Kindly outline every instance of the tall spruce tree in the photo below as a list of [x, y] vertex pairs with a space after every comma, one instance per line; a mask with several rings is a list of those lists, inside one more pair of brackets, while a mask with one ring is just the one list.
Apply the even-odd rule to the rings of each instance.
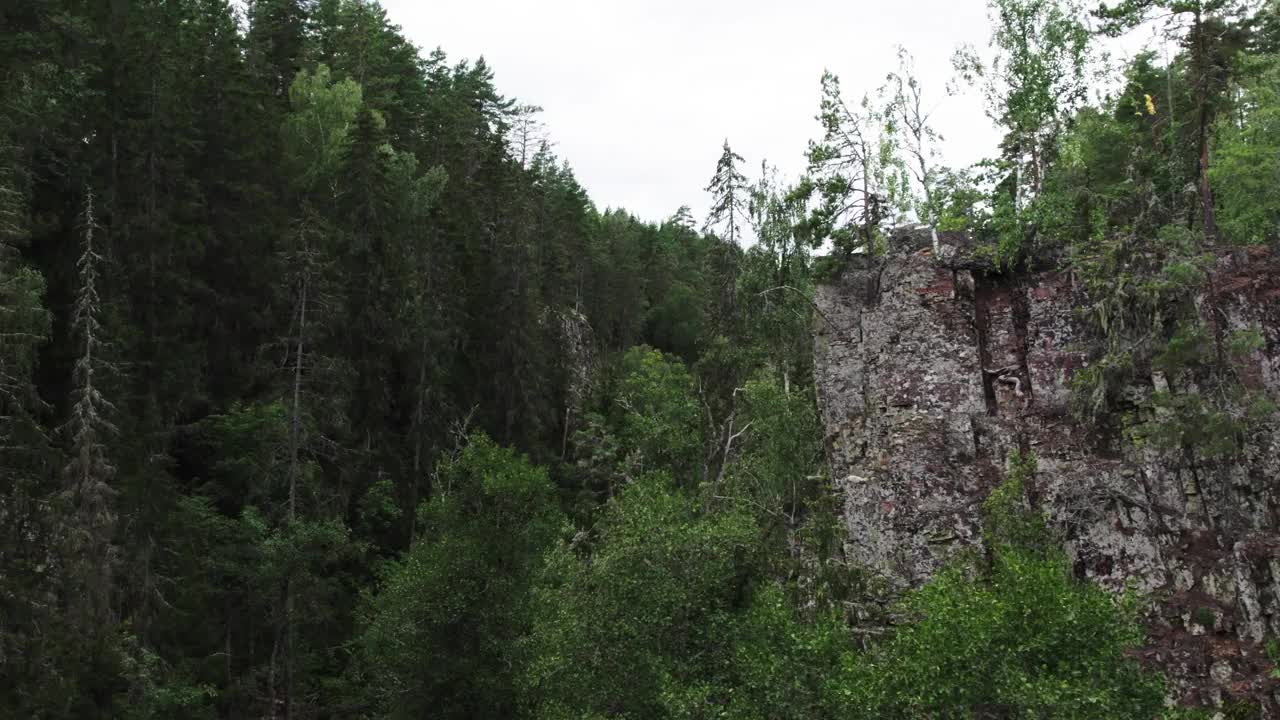
[[737, 166], [743, 162], [743, 158], [732, 150], [726, 138], [713, 176], [705, 191], [711, 194], [712, 202], [704, 228], [704, 232], [715, 232], [726, 241], [733, 244], [743, 243], [742, 231], [746, 225], [748, 197], [747, 180]]
[[74, 367], [72, 402], [69, 419], [65, 427], [68, 438], [69, 462], [66, 467], [67, 493], [72, 512], [68, 528], [71, 534], [69, 553], [74, 560], [75, 596], [73, 605], [83, 604], [83, 627], [96, 629], [111, 622], [112, 572], [116, 559], [114, 549], [117, 515], [113, 500], [117, 490], [111, 484], [116, 470], [107, 455], [107, 442], [117, 429], [111, 418], [117, 409], [104, 393], [105, 373], [111, 368], [105, 358], [106, 338], [102, 321], [103, 299], [99, 292], [102, 257], [94, 241], [99, 229], [92, 188], [86, 191], [82, 216], [82, 247], [77, 264], [79, 285], [71, 317], [78, 349]]

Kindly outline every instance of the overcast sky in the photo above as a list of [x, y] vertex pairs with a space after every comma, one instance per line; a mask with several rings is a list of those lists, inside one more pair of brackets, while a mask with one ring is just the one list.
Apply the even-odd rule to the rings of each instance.
[[947, 98], [945, 87], [952, 74], [949, 60], [957, 44], [968, 41], [985, 48], [989, 29], [984, 0], [627, 0], [482, 0], [446, 2], [382, 0], [391, 19], [422, 49], [442, 47], [452, 59], [484, 57], [495, 71], [497, 88], [508, 97], [545, 108], [542, 118], [561, 158], [566, 158], [599, 207], [622, 207], [650, 221], [667, 217], [687, 203], [701, 222], [708, 204], [705, 188], [726, 137], [747, 162], [749, 176], [756, 175], [762, 157], [793, 178], [803, 169], [806, 141], [816, 136], [820, 76], [825, 67], [838, 74], [850, 102], [879, 86], [896, 64], [895, 46], [903, 45], [916, 57], [917, 75], [936, 107], [935, 126], [947, 138], [943, 152], [948, 165], [963, 165], [993, 154], [997, 137], [975, 94]]

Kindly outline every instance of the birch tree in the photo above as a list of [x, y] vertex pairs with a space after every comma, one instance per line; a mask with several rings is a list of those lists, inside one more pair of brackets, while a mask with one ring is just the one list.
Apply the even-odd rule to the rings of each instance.
[[[331, 297], [334, 229], [322, 209], [337, 199], [340, 187], [339, 169], [362, 99], [361, 87], [351, 80], [333, 81], [328, 68], [322, 65], [311, 71], [301, 71], [288, 89], [292, 110], [283, 122], [283, 144], [294, 200], [295, 214], [284, 258], [292, 291], [292, 320], [286, 355], [289, 375], [288, 404], [287, 493], [282, 522], [268, 541], [274, 552], [292, 553], [310, 534], [300, 496], [308, 469], [313, 467], [312, 454], [323, 439], [313, 436], [314, 410], [321, 397], [311, 385], [317, 377], [332, 373], [334, 361], [317, 351], [327, 317], [340, 302]], [[273, 717], [278, 707], [286, 718], [294, 715], [296, 701], [295, 682], [297, 633], [295, 576], [303, 569], [297, 562], [281, 563], [280, 605], [268, 679], [268, 693]], [[283, 687], [278, 687], [276, 674], [277, 663], [283, 672]]]
[[939, 216], [935, 195], [939, 172], [937, 147], [944, 139], [935, 129], [931, 121], [933, 108], [929, 107], [923, 88], [916, 74], [914, 57], [901, 45], [898, 49], [898, 69], [887, 76], [887, 84], [883, 92], [887, 95], [890, 113], [897, 128], [901, 151], [906, 155], [905, 162], [919, 196], [913, 204], [919, 220], [936, 226]]
[[1019, 210], [1041, 193], [1047, 167], [1054, 160], [1057, 144], [1068, 118], [1086, 100], [1090, 43], [1082, 6], [1077, 0], [990, 0], [988, 7], [994, 27], [990, 43], [991, 52], [985, 57], [971, 46], [964, 46], [955, 54], [954, 65], [963, 78], [981, 87], [986, 100], [988, 116], [1005, 130], [1002, 152], [1014, 175], [1013, 202]]

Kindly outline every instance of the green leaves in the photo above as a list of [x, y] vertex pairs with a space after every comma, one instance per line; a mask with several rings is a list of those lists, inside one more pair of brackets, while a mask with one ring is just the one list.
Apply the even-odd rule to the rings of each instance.
[[671, 490], [664, 479], [654, 478], [633, 484], [609, 507], [589, 556], [581, 556], [570, 543], [553, 551], [534, 591], [532, 632], [523, 645], [526, 662], [521, 684], [532, 718], [641, 717], [808, 718], [816, 707], [822, 666], [834, 660], [840, 634], [831, 617], [814, 624], [801, 624], [778, 590], [762, 583], [764, 553], [752, 514], [733, 508], [704, 515], [695, 500]]
[[1280, 640], [1273, 638], [1269, 638], [1264, 645], [1264, 651], [1267, 658], [1273, 666], [1270, 672], [1271, 678], [1280, 679]]
[[997, 553], [989, 573], [959, 564], [941, 572], [923, 588], [911, 595], [904, 608], [913, 622], [898, 628], [893, 638], [870, 652], [864, 661], [851, 660], [832, 688], [847, 697], [860, 718], [973, 718], [996, 713], [1003, 717], [1108, 718], [1150, 719], [1162, 713], [1164, 689], [1160, 677], [1148, 673], [1125, 654], [1143, 640], [1135, 600], [1127, 596], [1119, 598], [1073, 579], [1066, 559], [1057, 554], [1044, 555], [1009, 546]]
[[626, 352], [621, 362], [622, 378], [617, 387], [614, 402], [619, 437], [630, 464], [638, 473], [665, 472], [682, 484], [695, 484], [701, 476], [704, 426], [702, 409], [698, 405], [693, 392], [693, 381], [682, 363], [647, 347], [636, 347]]
[[892, 104], [885, 107], [865, 94], [856, 108], [848, 105], [843, 96], [838, 77], [825, 70], [821, 79], [822, 93], [818, 118], [823, 128], [823, 137], [817, 141], [810, 141], [807, 153], [809, 187], [818, 194], [819, 203], [812, 211], [811, 220], [815, 240], [830, 238], [841, 253], [873, 252], [877, 241], [888, 227], [899, 220], [910, 204], [907, 170], [900, 157]]
[[421, 533], [402, 560], [390, 564], [378, 592], [367, 601], [362, 630], [356, 641], [356, 659], [351, 678], [352, 688], [362, 700], [382, 709], [387, 718], [418, 717], [428, 712], [434, 716], [463, 718], [508, 716], [515, 710], [511, 670], [518, 638], [526, 631], [527, 590], [544, 552], [566, 528], [545, 470], [477, 433], [456, 456], [440, 464], [436, 495], [418, 510]]
[[1242, 85], [1240, 103], [1241, 116], [1237, 121], [1220, 123], [1213, 147], [1215, 162], [1208, 173], [1221, 209], [1218, 218], [1225, 239], [1236, 244], [1262, 244], [1280, 239], [1280, 202], [1272, 191], [1280, 180], [1280, 55], [1256, 57], [1249, 64], [1250, 78]]
[[738, 442], [737, 454], [728, 470], [729, 487], [723, 491], [749, 502], [770, 521], [779, 523], [802, 514], [820, 491], [818, 480], [824, 470], [820, 442], [821, 432], [815, 408], [816, 404], [809, 388], [788, 391], [776, 380], [770, 377], [748, 381], [740, 394], [740, 422], [746, 429]]
[[[1213, 263], [1196, 228], [1200, 131], [1209, 131], [1221, 228], [1234, 243], [1277, 239], [1275, 3], [1246, 25], [1214, 18], [1223, 1], [1128, 0], [1102, 14], [1127, 25], [1154, 7], [1207, 16], [1174, 58], [1136, 57], [1115, 96], [1079, 111], [1088, 41], [1074, 1], [994, 0], [995, 54], [963, 56], [960, 71], [992, 90], [990, 116], [1008, 132], [1000, 159], [960, 172], [933, 171], [927, 108], [905, 55], [883, 94], [847, 99], [836, 76], [825, 74], [809, 177], [785, 189], [767, 167], [753, 186], [726, 142], [711, 182], [710, 235], [698, 232], [686, 208], [659, 225], [595, 206], [566, 163], [538, 141], [529, 106], [502, 97], [488, 65], [419, 52], [374, 1], [255, 0], [144, 0], [124, 3], [36, 0], [0, 10], [0, 184], [0, 561], [4, 574], [0, 713], [21, 716], [338, 716], [798, 718], [1019, 711], [1108, 716], [1127, 690], [1088, 674], [1116, 669], [1106, 624], [1131, 627], [1066, 578], [1015, 481], [1025, 459], [987, 505], [988, 538], [1003, 565], [956, 568], [909, 605], [914, 621], [869, 654], [842, 615], [868, 609], [867, 574], [843, 561], [846, 531], [826, 478], [812, 388], [812, 252], [829, 240], [843, 253], [883, 251], [887, 227], [912, 218], [976, 234], [1002, 270], [1029, 260], [1071, 270], [1090, 300], [1086, 319], [1097, 331], [1089, 366], [1075, 375], [1083, 415], [1100, 424], [1125, 414], [1131, 440], [1225, 454], [1273, 407], [1243, 387], [1263, 337], [1248, 328], [1225, 328], [1213, 353], [1190, 305]], [[120, 410], [107, 453], [118, 470], [108, 564], [67, 550], [56, 470], [66, 462], [48, 438], [72, 408], [77, 213], [87, 186], [97, 190], [102, 328], [121, 372], [103, 389]], [[116, 571], [100, 633], [88, 639], [65, 616], [79, 593], [56, 576], [74, 563]], [[1170, 384], [1134, 404], [1127, 387], [1150, 366]], [[462, 426], [483, 429], [464, 448], [453, 451]], [[569, 497], [577, 527], [570, 530], [557, 501]], [[1096, 653], [1067, 641], [1072, 633], [1096, 643]]]
[[289, 174], [301, 192], [317, 191], [324, 187], [333, 195], [335, 188], [332, 184], [345, 152], [346, 144], [362, 102], [361, 87], [350, 79], [335, 81], [328, 67], [320, 64], [313, 70], [301, 70], [288, 89], [292, 111], [285, 119], [282, 130], [285, 157], [290, 169]]
[[1070, 564], [1040, 513], [1027, 506], [1022, 487], [1036, 472], [1035, 456], [1016, 454], [1009, 457], [1005, 480], [983, 504], [983, 531], [989, 554], [985, 559], [971, 553], [957, 558], [922, 587], [910, 593], [897, 610], [907, 622], [896, 625], [891, 636], [862, 653], [846, 651], [838, 672], [830, 676], [826, 691], [832, 702], [845, 709], [845, 718], [977, 718], [993, 716], [1015, 718], [1128, 718], [1145, 720], [1162, 715], [1164, 691], [1162, 678], [1143, 669], [1128, 653], [1143, 641], [1139, 600], [1129, 593], [1117, 596], [1073, 577]]
[[991, 492], [982, 505], [983, 538], [988, 548], [994, 553], [1015, 552], [1041, 556], [1058, 553], [1057, 540], [1049, 530], [1046, 518], [1043, 513], [1032, 510], [1025, 499], [1025, 489], [1027, 482], [1032, 481], [1037, 470], [1037, 460], [1034, 454], [1012, 451], [1006, 462], [1005, 480]]

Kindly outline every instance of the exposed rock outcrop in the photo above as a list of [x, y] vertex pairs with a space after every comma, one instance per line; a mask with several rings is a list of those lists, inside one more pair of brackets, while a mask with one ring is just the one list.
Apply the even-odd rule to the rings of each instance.
[[599, 360], [597, 356], [594, 332], [587, 317], [577, 308], [548, 308], [544, 309], [541, 322], [553, 322], [557, 339], [563, 351], [562, 357], [565, 388], [561, 448], [562, 455], [567, 453], [571, 434], [576, 430], [595, 381], [599, 374]]
[[[1255, 428], [1240, 458], [1210, 463], [1115, 442], [1108, 449], [1068, 414], [1069, 376], [1087, 363], [1076, 311], [1081, 298], [1068, 274], [1045, 272], [1013, 277], [992, 273], [972, 260], [964, 234], [921, 231], [899, 234], [885, 258], [855, 257], [838, 279], [818, 288], [814, 368], [833, 476], [843, 495], [848, 557], [880, 572], [900, 589], [920, 584], [957, 549], [981, 543], [979, 510], [984, 499], [1002, 477], [1005, 458], [1012, 449], [1034, 450], [1040, 467], [1026, 492], [1063, 532], [1077, 572], [1115, 591], [1130, 583], [1153, 599], [1149, 642], [1142, 657], [1171, 675], [1179, 702], [1211, 705], [1233, 696], [1258, 704], [1271, 717], [1280, 717], [1280, 684], [1270, 678], [1261, 643], [1280, 636], [1280, 434], [1274, 425]], [[1221, 342], [1226, 330], [1260, 327], [1267, 345], [1247, 358], [1243, 378], [1280, 400], [1280, 263], [1262, 249], [1223, 257], [1200, 299], [1203, 318]]]

